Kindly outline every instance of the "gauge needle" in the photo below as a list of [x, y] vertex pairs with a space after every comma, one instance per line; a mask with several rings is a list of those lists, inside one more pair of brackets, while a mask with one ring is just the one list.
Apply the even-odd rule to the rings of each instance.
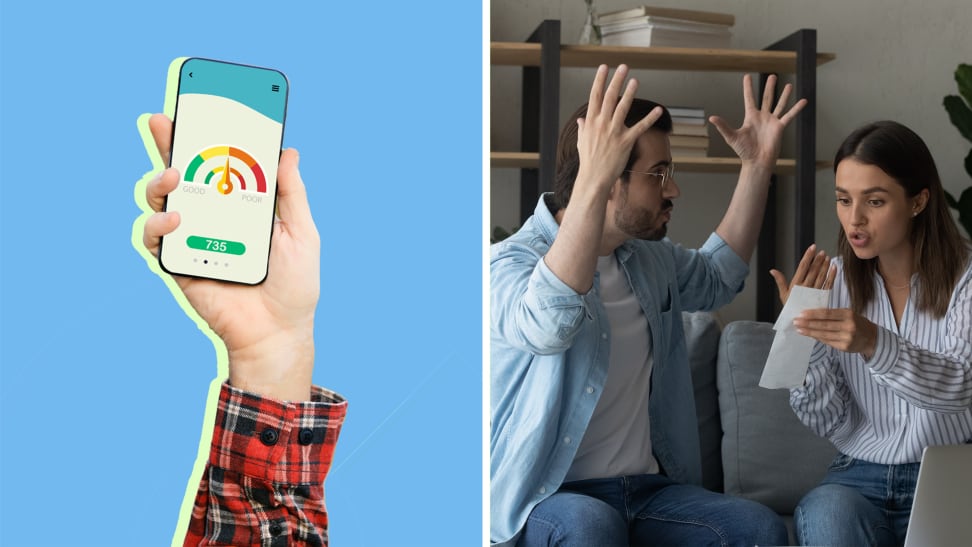
[[229, 156], [227, 156], [225, 165], [222, 179], [221, 184], [222, 187], [227, 188], [229, 183], [230, 173], [230, 160]]

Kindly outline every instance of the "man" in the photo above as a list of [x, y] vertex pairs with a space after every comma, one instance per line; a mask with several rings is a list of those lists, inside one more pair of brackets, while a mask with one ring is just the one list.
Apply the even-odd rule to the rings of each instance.
[[745, 118], [741, 127], [733, 130], [718, 116], [709, 119], [742, 161], [739, 181], [723, 220], [701, 250], [686, 250], [663, 238], [679, 191], [674, 179], [668, 136], [672, 119], [660, 105], [634, 98], [638, 83], [632, 79], [623, 87], [628, 68], [621, 64], [608, 84], [608, 67], [599, 67], [587, 103], [568, 121], [560, 136], [555, 193], [542, 196], [533, 215], [515, 235], [491, 249], [491, 541], [503, 545], [719, 545], [786, 544], [786, 527], [772, 511], [753, 502], [710, 492], [698, 486], [701, 476], [695, 411], [680, 312], [721, 307], [741, 290], [758, 234], [772, 169], [778, 156], [783, 129], [806, 104], [803, 99], [786, 111], [791, 88], [788, 84], [773, 108], [774, 76], [768, 80], [761, 107], [756, 107], [749, 75], [743, 77]]
[[[298, 168], [297, 150], [283, 150], [278, 171], [278, 218], [275, 222], [268, 277], [262, 285], [250, 286], [176, 276], [177, 283], [192, 306], [227, 346], [229, 377], [220, 392], [210, 456], [195, 501], [184, 545], [328, 545], [327, 521], [323, 485], [348, 405], [342, 396], [311, 383], [315, 355], [313, 335], [314, 316], [320, 290], [320, 243]], [[180, 174], [170, 167], [146, 186], [147, 202], [155, 212], [144, 223], [143, 244], [157, 257], [161, 237], [174, 231], [181, 220], [177, 211], [161, 212], [165, 196], [178, 187]], [[162, 159], [168, 162], [172, 122], [158, 113], [148, 123]]]

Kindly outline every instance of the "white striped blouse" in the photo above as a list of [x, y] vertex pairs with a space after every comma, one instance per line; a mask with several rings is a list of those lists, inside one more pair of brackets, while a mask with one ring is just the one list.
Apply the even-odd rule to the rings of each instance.
[[[916, 309], [915, 298], [919, 283], [916, 274], [911, 281], [911, 293], [898, 328], [881, 276], [875, 274], [875, 298], [866, 308], [864, 315], [879, 327], [875, 355], [866, 363], [860, 354], [842, 352], [818, 342], [812, 351], [805, 386], [790, 391], [790, 404], [801, 421], [818, 434], [828, 439], [843, 453], [858, 459], [883, 464], [918, 462], [925, 446], [966, 443], [972, 440], [972, 268], [970, 264], [959, 279], [944, 317], [937, 318]], [[830, 298], [830, 308], [850, 308], [850, 299], [839, 258], [834, 258], [838, 273]]]

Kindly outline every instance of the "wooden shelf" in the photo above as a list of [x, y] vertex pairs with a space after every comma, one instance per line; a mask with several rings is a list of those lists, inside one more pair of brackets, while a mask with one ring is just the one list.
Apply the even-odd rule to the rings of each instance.
[[[778, 73], [795, 73], [797, 52], [784, 51], [657, 47], [643, 48], [636, 47], [560, 45], [560, 61], [562, 67], [596, 67], [603, 63], [613, 67], [623, 63], [634, 69]], [[512, 66], [540, 66], [541, 48], [540, 43], [490, 42], [490, 64]], [[816, 66], [835, 60], [836, 54], [820, 52], [816, 56]]]
[[539, 153], [535, 152], [502, 152], [490, 151], [490, 166], [493, 168], [539, 168]]
[[[679, 171], [698, 173], [733, 173], [738, 172], [741, 166], [741, 162], [738, 158], [718, 157], [680, 157], [674, 156], [673, 160]], [[490, 152], [490, 167], [495, 168], [539, 168], [539, 153], [519, 152]], [[776, 172], [781, 175], [793, 175], [795, 171], [795, 159], [782, 158], [778, 160]], [[817, 170], [829, 169], [833, 165], [828, 161], [817, 161], [815, 165]]]

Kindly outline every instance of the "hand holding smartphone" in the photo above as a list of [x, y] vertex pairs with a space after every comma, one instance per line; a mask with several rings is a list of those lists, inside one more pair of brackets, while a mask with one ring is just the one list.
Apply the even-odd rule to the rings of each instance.
[[182, 220], [176, 230], [162, 237], [159, 258], [162, 269], [170, 274], [219, 280], [252, 285], [262, 283], [267, 277], [276, 197], [277, 168], [281, 149], [289, 86], [286, 77], [276, 70], [198, 58], [189, 58], [181, 65], [172, 135], [170, 166], [178, 169], [181, 179], [178, 187], [166, 197], [165, 211], [178, 211]]
[[[180, 304], [190, 317], [201, 319], [209, 328], [203, 329], [218, 348], [224, 346], [229, 383], [262, 395], [292, 402], [309, 398], [314, 362], [314, 321], [320, 293], [320, 239], [308, 201], [308, 193], [299, 170], [300, 157], [296, 149], [280, 150], [282, 123], [275, 124], [277, 131], [224, 130], [212, 112], [190, 108], [193, 102], [178, 97], [178, 128], [173, 125], [172, 116], [157, 113], [146, 119], [158, 155], [173, 166], [145, 183], [144, 215], [135, 222], [142, 232], [142, 246], [176, 276], [164, 276], [168, 286], [181, 292]], [[249, 154], [264, 172], [267, 192], [261, 192], [233, 153], [213, 158], [199, 152], [215, 145], [234, 146]], [[186, 79], [201, 75], [189, 61], [178, 60], [170, 67], [168, 85], [186, 94]], [[221, 79], [223, 88], [206, 94], [217, 98], [210, 104], [233, 102], [249, 105], [247, 98], [235, 95], [233, 80]], [[196, 249], [192, 236], [227, 242], [225, 248]], [[252, 277], [232, 273], [249, 271], [245, 261], [255, 249], [265, 242], [255, 257]], [[192, 139], [195, 117], [216, 125], [201, 128], [202, 138]], [[280, 75], [280, 83], [261, 83], [259, 89], [281, 86], [276, 93], [287, 92]], [[184, 173], [193, 161], [199, 161], [195, 176], [186, 178]], [[232, 254], [230, 242], [244, 244], [243, 254]], [[236, 105], [238, 116], [257, 116]], [[248, 223], [258, 227], [254, 237], [247, 234]], [[186, 192], [185, 188], [203, 187], [205, 193]], [[247, 202], [222, 199], [249, 195]], [[206, 195], [211, 201], [187, 199]], [[246, 107], [259, 113], [264, 106]], [[267, 247], [272, 230], [273, 248]], [[163, 239], [165, 257], [160, 259]], [[283, 119], [282, 105], [277, 114]], [[169, 343], [178, 342], [164, 335]]]

